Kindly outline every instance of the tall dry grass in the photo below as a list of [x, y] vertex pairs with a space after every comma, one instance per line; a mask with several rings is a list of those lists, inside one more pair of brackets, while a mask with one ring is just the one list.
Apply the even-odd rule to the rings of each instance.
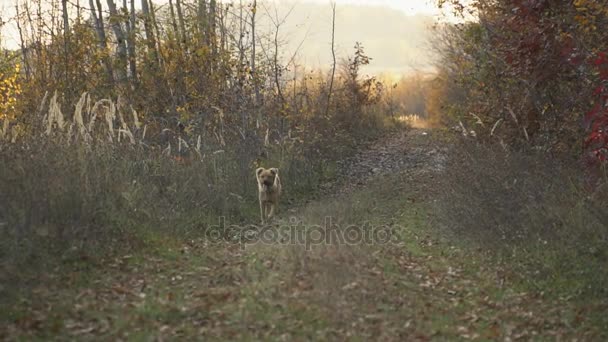
[[[104, 253], [115, 248], [139, 246], [148, 232], [180, 234], [201, 234], [210, 225], [216, 224], [220, 216], [230, 217], [232, 222], [257, 222], [257, 209], [253, 171], [259, 165], [279, 167], [286, 186], [283, 203], [287, 206], [311, 195], [319, 185], [334, 175], [336, 161], [352, 152], [358, 144], [376, 136], [390, 124], [377, 108], [368, 103], [350, 103], [348, 95], [337, 95], [329, 116], [321, 116], [322, 101], [308, 109], [309, 115], [290, 115], [279, 120], [269, 119], [269, 125], [244, 132], [234, 120], [237, 116], [216, 107], [212, 108], [206, 122], [200, 123], [195, 119], [185, 123], [144, 117], [138, 114], [125, 98], [95, 100], [91, 94], [83, 93], [72, 107], [61, 103], [57, 92], [45, 95], [37, 112], [29, 113], [3, 132], [0, 151], [0, 181], [0, 257], [4, 265], [18, 265], [29, 262], [38, 263], [67, 255]], [[311, 99], [326, 97], [320, 88], [305, 95]], [[354, 112], [338, 111], [339, 103], [346, 104]]]

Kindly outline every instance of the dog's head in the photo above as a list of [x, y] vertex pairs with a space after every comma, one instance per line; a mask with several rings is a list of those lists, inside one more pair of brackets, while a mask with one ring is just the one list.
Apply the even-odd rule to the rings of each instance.
[[276, 168], [265, 169], [263, 168], [258, 168], [256, 171], [256, 176], [258, 180], [259, 183], [269, 187], [274, 185], [275, 184], [275, 180], [278, 174], [278, 169]]

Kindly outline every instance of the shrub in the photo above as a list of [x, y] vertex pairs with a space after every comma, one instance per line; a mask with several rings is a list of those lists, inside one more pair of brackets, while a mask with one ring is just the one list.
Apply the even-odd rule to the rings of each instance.
[[[520, 273], [521, 278], [531, 285], [543, 281], [551, 283], [548, 289], [568, 291], [577, 295], [605, 295], [604, 283], [608, 258], [608, 230], [605, 223], [608, 218], [606, 199], [601, 190], [591, 195], [584, 189], [579, 165], [575, 162], [560, 162], [540, 152], [505, 152], [501, 146], [465, 142], [452, 149], [442, 184], [442, 196], [437, 205], [440, 225], [499, 257]], [[556, 288], [558, 283], [567, 283], [564, 288]]]

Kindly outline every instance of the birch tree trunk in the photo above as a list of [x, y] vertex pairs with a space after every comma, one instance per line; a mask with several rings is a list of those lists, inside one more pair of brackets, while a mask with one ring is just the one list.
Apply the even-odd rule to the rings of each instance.
[[[212, 58], [214, 65], [217, 60], [216, 29], [216, 0], [210, 0], [209, 5], [209, 14], [208, 18], [209, 22], [208, 33], [209, 41], [212, 53]], [[215, 70], [215, 65], [213, 67]]]
[[179, 29], [177, 23], [174, 7], [173, 2], [172, 0], [169, 0], [169, 6], [170, 12], [171, 24], [175, 33], [175, 37], [177, 42], [181, 42], [180, 34]]
[[198, 0], [197, 16], [197, 20], [199, 40], [199, 47], [204, 45], [208, 45], [210, 43], [207, 39], [208, 20], [207, 19], [207, 5], [206, 0]]
[[127, 49], [129, 68], [129, 75], [132, 81], [133, 86], [137, 85], [138, 81], [136, 59], [136, 43], [135, 41], [136, 23], [135, 0], [130, 0], [130, 7], [131, 8], [127, 9], [127, 0], [123, 0], [123, 6], [125, 10], [129, 15], [125, 20], [126, 33], [127, 43]]
[[149, 5], [151, 24], [155, 34], [156, 39], [154, 40], [155, 45], [155, 56], [157, 56], [159, 65], [162, 67], [164, 64], [164, 58], [162, 53], [161, 44], [161, 36], [159, 27], [158, 22], [156, 18], [156, 11], [154, 7], [154, 3], [150, 0], [149, 1]]
[[117, 49], [116, 53], [118, 61], [119, 66], [117, 72], [118, 82], [123, 83], [127, 81], [126, 73], [127, 61], [127, 54], [125, 34], [122, 28], [120, 19], [118, 20], [119, 16], [117, 10], [116, 5], [113, 0], [107, 0], [107, 2], [110, 14], [110, 18], [109, 21], [117, 41]]
[[188, 50], [187, 45], [188, 40], [183, 13], [181, 4], [181, 0], [176, 0], [176, 7], [179, 23], [181, 34], [182, 41], [180, 42], [183, 46], [183, 47], [186, 51]]
[[96, 4], [93, 0], [89, 0], [90, 9], [92, 18], [94, 22], [98, 40], [98, 45], [103, 57], [102, 58], [102, 62], [103, 66], [106, 71], [108, 84], [113, 87], [114, 82], [113, 69], [110, 61], [106, 54], [107, 50], [107, 38], [105, 32], [104, 22], [103, 21], [102, 8], [100, 0], [96, 0]]
[[152, 55], [151, 61], [151, 65], [153, 69], [157, 69], [158, 65], [159, 58], [156, 47], [156, 43], [153, 25], [149, 7], [147, 0], [141, 0], [142, 9], [142, 13], [144, 20], [144, 29], [146, 37], [146, 44], [148, 48], [148, 52]]

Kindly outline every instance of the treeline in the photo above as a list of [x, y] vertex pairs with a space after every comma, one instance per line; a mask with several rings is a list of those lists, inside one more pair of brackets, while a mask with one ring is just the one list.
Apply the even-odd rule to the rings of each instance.
[[594, 159], [606, 159], [604, 127], [606, 123], [606, 101], [608, 97], [605, 86], [608, 78], [605, 53], [608, 48], [606, 33], [608, 26], [608, 9], [606, 1], [583, 0], [567, 1], [534, 0], [530, 1], [516, 0], [474, 1], [463, 3], [457, 0], [440, 0], [439, 5], [455, 4], [456, 14], [466, 18], [477, 17], [478, 19], [455, 25], [444, 25], [434, 45], [440, 56], [439, 65], [440, 75], [436, 83], [439, 89], [443, 88], [443, 106], [449, 120], [462, 122], [485, 138], [495, 140], [512, 147], [535, 147], [545, 151], [562, 152], [577, 156], [583, 148]]
[[441, 182], [443, 191], [436, 208], [441, 226], [486, 251], [497, 261], [497, 269], [504, 266], [512, 271], [505, 279], [530, 290], [558, 298], [570, 298], [586, 307], [605, 300], [604, 278], [608, 257], [607, 205], [605, 164], [607, 153], [607, 133], [608, 67], [607, 52], [608, 6], [606, 1], [583, 0], [565, 1], [541, 0], [510, 0], [474, 1], [442, 0], [440, 4], [450, 3], [465, 20], [459, 24], [447, 24], [439, 28], [439, 35], [434, 45], [439, 54], [439, 76], [434, 80], [433, 95], [442, 110], [439, 119], [459, 129], [469, 137], [454, 140]]
[[[316, 74], [296, 63], [297, 56], [286, 56], [281, 50], [282, 28], [285, 18], [277, 17], [271, 3], [253, 1], [221, 2], [214, 0], [183, 1], [175, 0], [161, 6], [148, 0], [117, 3], [113, 0], [81, 2], [32, 0], [16, 4], [16, 19], [21, 48], [11, 61], [21, 64], [19, 104], [14, 111], [27, 114], [37, 112], [45, 95], [57, 92], [62, 108], [72, 108], [85, 91], [98, 99], [123, 97], [127, 104], [148, 120], [171, 121], [174, 128], [180, 123], [190, 130], [202, 130], [213, 121], [218, 109], [224, 112], [234, 131], [241, 131], [239, 135], [256, 130], [265, 134], [269, 128], [271, 135], [286, 136], [291, 128], [288, 119], [306, 114], [335, 113], [340, 100], [328, 95], [330, 80], [327, 74]], [[359, 44], [350, 59], [342, 60], [343, 67], [333, 65], [338, 85], [332, 90], [352, 97], [356, 107], [377, 95], [381, 88], [374, 80], [352, 79], [361, 77], [357, 70], [368, 61]], [[273, 29], [264, 31], [256, 27], [262, 15], [274, 25]], [[332, 39], [332, 32], [327, 32], [328, 44]]]
[[182, 0], [170, 1], [167, 5], [159, 6], [148, 0], [117, 3], [113, 0], [102, 1], [98, 0], [74, 4], [62, 0], [60, 8], [58, 3], [36, 0], [29, 2], [18, 2], [16, 8], [24, 77], [27, 86], [21, 99], [34, 107], [47, 91], [59, 91], [63, 103], [73, 104], [84, 91], [95, 91], [99, 97], [125, 95], [137, 108], [144, 108], [152, 115], [163, 115], [168, 111], [174, 115], [187, 110], [185, 103], [196, 108], [231, 103], [225, 96], [229, 90], [243, 89], [249, 85], [259, 90], [263, 85], [263, 78], [269, 70], [257, 57], [255, 46], [261, 44], [255, 36], [256, 4], [243, 5], [237, 8], [210, 0], [186, 2]]

